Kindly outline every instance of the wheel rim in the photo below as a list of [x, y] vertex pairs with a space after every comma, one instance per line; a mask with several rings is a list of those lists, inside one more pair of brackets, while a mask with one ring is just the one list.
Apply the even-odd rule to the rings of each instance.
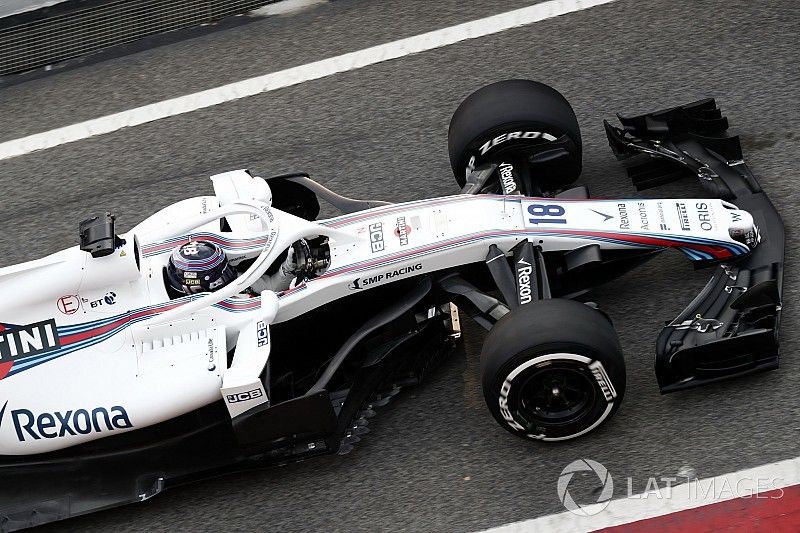
[[525, 379], [520, 388], [516, 403], [518, 414], [531, 424], [544, 424], [548, 425], [570, 423], [585, 415], [593, 407], [596, 391], [595, 383], [585, 370], [578, 366], [563, 364], [535, 368]]

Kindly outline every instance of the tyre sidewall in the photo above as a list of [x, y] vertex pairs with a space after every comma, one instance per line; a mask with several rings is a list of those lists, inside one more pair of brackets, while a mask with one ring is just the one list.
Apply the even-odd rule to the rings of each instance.
[[[564, 96], [555, 89], [543, 83], [521, 79], [511, 79], [493, 83], [477, 90], [468, 96], [454, 112], [448, 131], [448, 149], [452, 168], [459, 184], [463, 186], [470, 168], [488, 162], [499, 163], [503, 159], [525, 152], [525, 148], [535, 144], [547, 143], [566, 135], [574, 144], [575, 152], [562, 170], [566, 171], [553, 176], [552, 181], [556, 181], [555, 187], [570, 183], [576, 179], [581, 169], [581, 134], [574, 111]], [[538, 180], [550, 172], [542, 172], [537, 176]]]
[[[578, 436], [596, 427], [611, 416], [620, 405], [625, 392], [626, 372], [620, 344], [612, 324], [606, 315], [584, 304], [570, 300], [552, 299], [527, 304], [510, 312], [496, 323], [485, 340], [481, 356], [482, 385], [487, 405], [494, 416], [503, 427], [519, 436], [541, 440], [564, 440]], [[511, 424], [501, 411], [501, 395], [508, 376], [531, 360], [536, 361], [551, 354], [569, 354], [586, 358], [582, 365], [582, 373], [592, 378], [594, 397], [599, 405], [592, 405], [588, 412], [592, 414], [580, 418], [573, 427], [559, 426], [534, 432], [525, 432]], [[506, 390], [505, 399], [514, 399]], [[615, 393], [608, 397], [608, 388]]]
[[[577, 437], [594, 429], [611, 416], [618, 409], [623, 396], [614, 385], [614, 381], [607, 367], [601, 360], [586, 347], [572, 344], [554, 344], [528, 349], [513, 355], [502, 365], [493, 376], [484, 382], [484, 395], [491, 412], [505, 429], [520, 436], [537, 440], [550, 441], [566, 440]], [[526, 431], [515, 417], [514, 411], [518, 400], [519, 391], [527, 378], [535, 371], [556, 365], [573, 367], [581, 372], [593, 385], [591, 406], [577, 419], [565, 424], [536, 426], [535, 431]]]
[[[514, 159], [517, 154], [524, 151], [526, 147], [550, 142], [559, 138], [567, 132], [552, 125], [538, 122], [525, 121], [502, 124], [487, 130], [470, 141], [454, 164], [457, 174], [458, 183], [464, 183], [471, 170], [488, 162], [502, 163], [504, 159]], [[508, 139], [509, 134], [513, 137], [519, 134], [520, 138]]]

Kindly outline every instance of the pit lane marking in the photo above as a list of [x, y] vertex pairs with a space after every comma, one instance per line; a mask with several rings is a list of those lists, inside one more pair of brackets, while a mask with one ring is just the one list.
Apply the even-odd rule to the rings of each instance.
[[[482, 531], [485, 533], [513, 533], [545, 531], [551, 533], [591, 532], [602, 529], [606, 532], [643, 530], [666, 531], [707, 531], [701, 527], [708, 510], [703, 508], [737, 500], [744, 504], [754, 504], [772, 499], [780, 502], [786, 491], [787, 496], [785, 500], [786, 512], [794, 511], [800, 489], [800, 457], [798, 457], [708, 478], [698, 479], [672, 487], [669, 498], [654, 490], [629, 497], [611, 500], [606, 508], [590, 516], [581, 516], [567, 511], [503, 525]], [[728, 527], [737, 531], [749, 530], [744, 524], [748, 513], [746, 506], [741, 512], [730, 514]], [[749, 497], [737, 494], [735, 490], [725, 490], [725, 487], [738, 487], [744, 480], [753, 486], [754, 480], [764, 481]], [[665, 524], [671, 524], [671, 514], [682, 513], [675, 517], [680, 528], [664, 528]], [[553, 497], [556, 498], [556, 479], [552, 479]], [[686, 515], [685, 511], [698, 510], [696, 515]], [[661, 517], [657, 524], [652, 520]], [[629, 525], [618, 530], [617, 526]], [[687, 522], [695, 525], [687, 528]], [[715, 487], [723, 490], [709, 490]], [[768, 520], [763, 523], [768, 527]]]
[[0, 143], [0, 160], [8, 159], [105, 134], [135, 126], [276, 90], [383, 62], [528, 25], [541, 21], [617, 1], [613, 0], [550, 0], [530, 6], [483, 18], [302, 65], [120, 112], [40, 133]]

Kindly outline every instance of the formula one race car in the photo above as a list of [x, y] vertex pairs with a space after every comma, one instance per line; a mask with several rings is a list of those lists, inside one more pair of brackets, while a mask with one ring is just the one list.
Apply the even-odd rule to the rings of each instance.
[[[584, 435], [612, 417], [625, 392], [625, 367], [618, 338], [607, 314], [579, 298], [590, 288], [618, 276], [670, 247], [681, 251], [697, 266], [715, 268], [710, 282], [679, 316], [667, 324], [657, 339], [655, 371], [663, 393], [777, 367], [784, 236], [781, 219], [742, 160], [738, 138], [726, 135], [727, 122], [711, 100], [621, 120], [622, 128], [604, 124], [611, 147], [619, 159], [634, 157], [629, 172], [639, 190], [690, 175], [698, 178], [711, 197], [691, 199], [590, 200], [586, 187], [571, 187], [581, 171], [581, 138], [574, 111], [560, 93], [535, 81], [511, 80], [486, 86], [469, 96], [456, 111], [449, 129], [449, 155], [462, 194], [398, 204], [345, 198], [300, 174], [261, 179], [244, 170], [212, 176], [215, 195], [186, 199], [162, 210], [120, 236], [112, 214], [97, 216], [80, 223], [80, 245], [0, 272], [0, 528], [16, 529], [149, 498], [169, 486], [228, 471], [284, 462], [323, 453], [346, 452], [367, 430], [366, 421], [403, 386], [417, 383], [451, 349], [459, 335], [459, 308], [489, 331], [481, 355], [482, 386], [489, 410], [503, 428], [524, 438], [553, 442]], [[342, 216], [317, 221], [321, 199], [342, 211]]]

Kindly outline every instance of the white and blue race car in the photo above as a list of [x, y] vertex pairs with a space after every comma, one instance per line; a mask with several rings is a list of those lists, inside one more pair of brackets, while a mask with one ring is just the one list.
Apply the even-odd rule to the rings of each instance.
[[[689, 174], [699, 179], [709, 198], [591, 199], [585, 187], [571, 187], [581, 171], [581, 139], [575, 115], [566, 100], [552, 88], [527, 80], [510, 80], [486, 86], [469, 96], [455, 112], [449, 131], [450, 158], [462, 194], [398, 204], [346, 199], [299, 173], [262, 179], [243, 169], [213, 176], [214, 195], [193, 197], [167, 207], [125, 233], [117, 234], [113, 215], [103, 214], [80, 223], [80, 245], [40, 259], [0, 270], [0, 529], [30, 526], [151, 497], [168, 486], [227, 471], [349, 450], [367, 430], [367, 419], [403, 386], [416, 383], [451, 349], [460, 334], [459, 309], [489, 331], [481, 355], [482, 386], [489, 410], [501, 426], [526, 440], [553, 441], [576, 438], [611, 418], [625, 393], [625, 364], [610, 317], [582, 297], [588, 290], [673, 247], [681, 251], [698, 267], [714, 267], [710, 284], [658, 335], [655, 372], [662, 393], [777, 367], [784, 231], [780, 218], [743, 161], [737, 138], [726, 134], [727, 122], [711, 100], [621, 120], [622, 129], [605, 123], [610, 144], [618, 158], [634, 157], [629, 172], [638, 188], [653, 187]], [[318, 220], [321, 199], [342, 211], [341, 216]]]

